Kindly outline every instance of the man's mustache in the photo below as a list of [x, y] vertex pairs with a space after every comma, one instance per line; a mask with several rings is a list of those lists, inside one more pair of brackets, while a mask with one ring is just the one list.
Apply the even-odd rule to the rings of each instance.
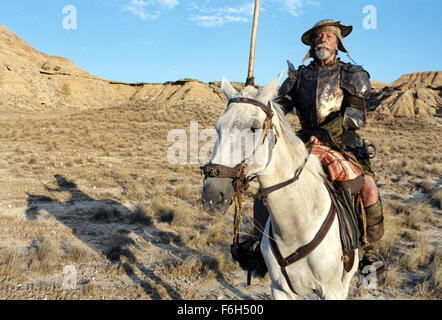
[[324, 48], [329, 50], [330, 51], [333, 49], [325, 44], [320, 44], [314, 47], [316, 48], [313, 49], [318, 50]]

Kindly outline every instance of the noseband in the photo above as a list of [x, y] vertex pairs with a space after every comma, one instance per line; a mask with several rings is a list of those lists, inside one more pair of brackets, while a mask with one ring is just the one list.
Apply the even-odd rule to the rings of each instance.
[[[233, 178], [233, 185], [235, 192], [245, 192], [248, 188], [249, 182], [256, 177], [248, 178], [246, 176], [246, 171], [248, 164], [248, 162], [245, 158], [241, 163], [234, 167], [229, 167], [219, 164], [208, 163], [200, 168], [206, 179], [207, 178]], [[268, 106], [257, 100], [244, 97], [229, 99], [228, 106], [233, 103], [241, 103], [255, 105], [265, 112], [266, 116], [262, 129], [263, 129], [262, 135], [260, 140], [261, 144], [265, 141], [269, 129], [274, 128], [272, 121], [272, 118], [274, 114], [272, 110], [270, 100]], [[249, 159], [253, 158], [259, 145], [259, 143], [255, 148], [250, 158]]]

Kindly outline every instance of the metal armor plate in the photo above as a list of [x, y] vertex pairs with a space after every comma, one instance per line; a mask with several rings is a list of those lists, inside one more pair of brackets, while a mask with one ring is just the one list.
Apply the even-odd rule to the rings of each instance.
[[323, 69], [317, 69], [309, 67], [304, 67], [300, 70], [299, 75], [298, 91], [296, 97], [296, 105], [300, 113], [301, 118], [305, 120], [300, 120], [308, 127], [318, 127], [331, 113], [340, 111], [344, 97], [344, 93], [341, 88], [341, 69], [339, 64], [334, 65]]

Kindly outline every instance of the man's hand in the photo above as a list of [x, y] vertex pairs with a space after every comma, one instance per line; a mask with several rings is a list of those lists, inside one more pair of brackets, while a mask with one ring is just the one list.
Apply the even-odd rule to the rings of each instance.
[[311, 136], [309, 142], [315, 145], [321, 145], [322, 143], [317, 137], [313, 136]]

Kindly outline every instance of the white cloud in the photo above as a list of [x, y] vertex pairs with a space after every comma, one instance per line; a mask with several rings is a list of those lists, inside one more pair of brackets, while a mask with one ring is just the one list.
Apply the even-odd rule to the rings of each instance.
[[245, 18], [237, 16], [221, 15], [198, 15], [196, 16], [191, 16], [189, 19], [190, 21], [195, 22], [198, 26], [207, 27], [220, 27], [227, 23], [234, 22], [246, 22], [249, 20]]
[[[221, 27], [227, 23], [238, 22], [251, 22], [254, 12], [255, 0], [244, 1], [240, 4], [231, 6], [215, 7], [210, 3], [214, 3], [214, 1], [208, 0], [201, 0], [189, 6], [190, 10], [194, 11], [197, 13], [190, 16], [188, 20], [195, 23], [199, 26], [206, 27]], [[320, 2], [317, 0], [262, 0], [261, 5], [260, 12], [279, 10], [281, 10], [294, 16], [301, 16], [307, 6], [314, 7], [320, 7]]]
[[295, 16], [299, 16], [303, 13], [302, 9], [304, 4], [304, 0], [277, 0], [275, 1], [279, 2], [283, 9], [284, 9], [291, 14]]
[[161, 10], [166, 9], [172, 9], [179, 4], [179, 0], [131, 0], [129, 4], [123, 7], [122, 11], [126, 11], [137, 17], [141, 18], [143, 20], [154, 20], [159, 18], [161, 14]]
[[254, 8], [254, 1], [250, 0], [249, 2], [237, 6], [223, 7], [208, 7], [207, 5], [209, 1], [202, 5], [203, 6], [194, 5], [191, 9], [198, 12], [198, 14], [189, 16], [189, 21], [194, 22], [199, 26], [206, 27], [222, 27], [224, 24], [229, 23], [248, 22], [249, 18], [253, 16]]
[[173, 8], [179, 4], [179, 1], [177, 0], [151, 0], [153, 1], [148, 1], [168, 9], [172, 9]]
[[283, 10], [285, 10], [289, 13], [294, 16], [300, 16], [304, 13], [303, 8], [307, 5], [316, 7], [320, 7], [320, 2], [313, 0], [272, 0], [279, 3]]

